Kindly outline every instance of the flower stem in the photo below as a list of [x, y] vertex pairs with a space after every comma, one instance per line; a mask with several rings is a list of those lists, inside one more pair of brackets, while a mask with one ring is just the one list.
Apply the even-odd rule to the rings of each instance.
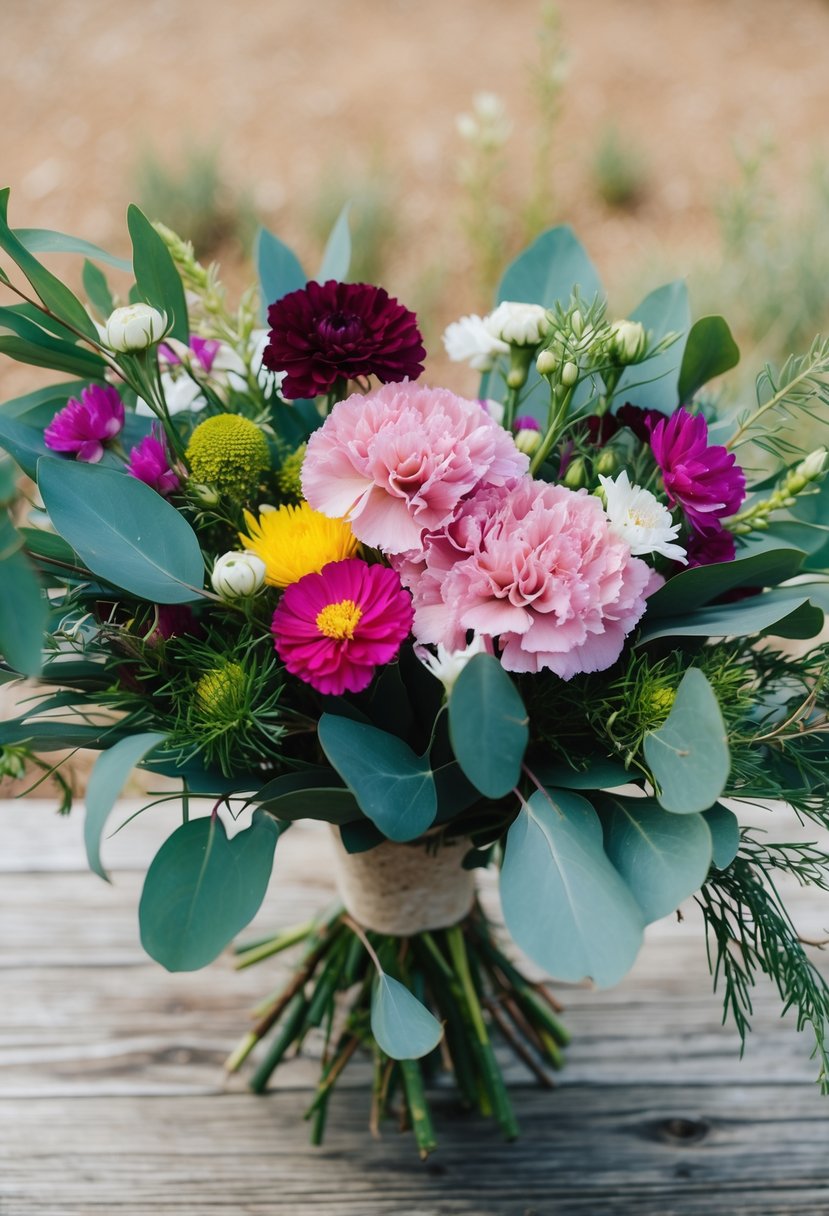
[[413, 1129], [421, 1159], [425, 1160], [437, 1146], [434, 1130], [424, 1088], [422, 1071], [418, 1060], [401, 1060], [400, 1065], [407, 1103], [411, 1117]]

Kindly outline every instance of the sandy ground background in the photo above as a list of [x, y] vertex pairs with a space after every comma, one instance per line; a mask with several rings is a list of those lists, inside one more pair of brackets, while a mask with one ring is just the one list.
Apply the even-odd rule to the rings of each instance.
[[[0, 65], [0, 176], [12, 189], [10, 216], [13, 226], [42, 226], [79, 235], [119, 253], [128, 253], [124, 214], [135, 192], [137, 158], [149, 151], [174, 173], [192, 146], [213, 146], [228, 187], [248, 195], [255, 215], [315, 265], [321, 248], [308, 220], [323, 192], [383, 168], [396, 202], [396, 233], [383, 284], [413, 307], [429, 299], [428, 285], [437, 283], [431, 335], [455, 315], [489, 306], [478, 293], [472, 253], [461, 231], [459, 165], [465, 149], [455, 121], [482, 89], [501, 96], [513, 124], [501, 188], [508, 206], [520, 211], [533, 171], [538, 125], [532, 82], [542, 10], [538, 0], [289, 0], [151, 0], [115, 5], [109, 0], [0, 0], [2, 43]], [[737, 174], [735, 150], [773, 143], [773, 188], [795, 212], [814, 159], [829, 154], [829, 2], [821, 0], [695, 0], [662, 4], [649, 0], [558, 0], [559, 43], [566, 67], [559, 114], [544, 170], [551, 200], [549, 223], [572, 222], [601, 270], [618, 314], [636, 303], [634, 269], [656, 261], [678, 276], [704, 251], [715, 259], [719, 241], [713, 203]], [[611, 124], [647, 164], [647, 188], [635, 209], [614, 210], [597, 195], [591, 169], [599, 141]], [[0, 363], [0, 398], [38, 384], [38, 372]], [[434, 342], [426, 375], [460, 384]], [[248, 273], [236, 247], [226, 247], [227, 279], [236, 287]], [[56, 258], [57, 271], [77, 275], [77, 261]]]

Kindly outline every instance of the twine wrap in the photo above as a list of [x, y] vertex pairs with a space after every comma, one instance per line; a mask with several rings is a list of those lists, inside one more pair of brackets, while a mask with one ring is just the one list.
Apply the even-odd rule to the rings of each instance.
[[471, 846], [468, 837], [448, 842], [422, 841], [412, 844], [400, 844], [388, 841], [367, 852], [349, 854], [342, 845], [339, 830], [332, 828], [337, 887], [344, 906], [351, 917], [365, 928], [396, 936], [407, 936], [456, 924], [470, 912], [475, 898], [475, 872], [462, 869], [462, 860]]

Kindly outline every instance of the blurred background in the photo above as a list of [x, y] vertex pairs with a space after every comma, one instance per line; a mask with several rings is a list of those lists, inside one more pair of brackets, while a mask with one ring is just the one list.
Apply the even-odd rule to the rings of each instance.
[[[150, 0], [117, 6], [106, 0], [2, 0], [0, 165], [11, 192], [11, 224], [57, 228], [126, 254], [125, 208], [130, 200], [194, 241], [202, 260], [220, 259], [228, 286], [239, 290], [250, 278], [249, 254], [256, 225], [263, 223], [296, 248], [311, 273], [342, 204], [351, 198], [356, 276], [381, 283], [419, 313], [430, 350], [429, 377], [469, 388], [463, 371], [446, 366], [439, 346], [444, 323], [468, 311], [486, 311], [503, 263], [542, 229], [563, 221], [574, 225], [602, 274], [617, 316], [666, 278], [689, 276], [695, 314], [723, 311], [739, 336], [749, 382], [760, 360], [806, 345], [829, 320], [829, 72], [829, 4], [824, 0], [695, 0], [658, 5], [649, 0], [499, 0], [239, 0]], [[32, 372], [0, 369], [0, 391], [18, 387]]]

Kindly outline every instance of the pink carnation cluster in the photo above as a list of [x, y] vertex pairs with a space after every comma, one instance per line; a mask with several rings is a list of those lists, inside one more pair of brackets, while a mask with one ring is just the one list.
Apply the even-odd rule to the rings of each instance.
[[331, 517], [346, 517], [359, 541], [393, 555], [418, 548], [425, 532], [439, 529], [451, 519], [458, 506], [482, 484], [502, 486], [527, 472], [528, 458], [516, 448], [511, 437], [488, 415], [479, 402], [464, 399], [445, 389], [433, 389], [408, 382], [384, 386], [365, 396], [355, 394], [335, 406], [324, 425], [310, 438], [302, 476], [303, 494], [313, 508]]
[[618, 659], [626, 637], [645, 612], [646, 597], [661, 581], [644, 561], [631, 556], [629, 546], [611, 533], [601, 504], [596, 497], [525, 477], [511, 486], [485, 487], [465, 502], [449, 525], [425, 537], [421, 552], [408, 554], [395, 563], [404, 585], [412, 591], [415, 611], [414, 632], [418, 641], [457, 649], [466, 644], [467, 631], [499, 640], [503, 667], [515, 672], [535, 672], [546, 668], [567, 679], [580, 672], [603, 671]]

